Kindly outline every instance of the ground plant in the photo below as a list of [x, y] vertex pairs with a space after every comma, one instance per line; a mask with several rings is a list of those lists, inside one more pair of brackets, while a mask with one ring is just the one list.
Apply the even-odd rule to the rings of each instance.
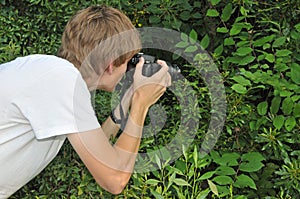
[[[158, 170], [134, 173], [129, 183], [120, 195], [112, 195], [97, 185], [67, 141], [56, 158], [44, 171], [16, 193], [10, 198], [69, 198], [73, 199], [88, 198], [178, 198], [182, 199], [225, 198], [257, 198], [274, 199], [299, 198], [300, 192], [300, 0], [294, 0], [173, 0], [93, 0], [89, 1], [65, 0], [58, 1], [48, 0], [0, 0], [0, 64], [9, 61], [17, 57], [32, 54], [56, 54], [64, 27], [69, 18], [78, 10], [93, 4], [106, 4], [120, 9], [127, 14], [136, 27], [157, 27], [175, 30], [181, 33], [181, 41], [175, 46], [182, 52], [193, 54], [195, 63], [202, 59], [195, 53], [199, 48], [196, 43], [201, 45], [202, 50], [206, 50], [217, 67], [221, 75], [226, 94], [226, 119], [220, 135], [212, 150], [203, 154], [200, 149], [207, 130], [209, 121], [212, 113], [210, 92], [202, 76], [192, 63], [188, 63], [179, 56], [173, 55], [158, 51], [146, 51], [160, 58], [179, 64], [186, 81], [181, 83], [192, 88], [197, 98], [198, 106], [194, 109], [200, 118], [198, 128], [195, 137], [189, 146], [181, 145], [181, 157], [170, 163], [165, 157], [163, 162], [159, 156], [168, 157], [168, 151], [162, 151], [158, 155], [145, 159], [140, 159], [138, 165], [156, 165]], [[142, 140], [140, 152], [150, 152], [167, 144], [175, 136], [180, 125], [180, 116], [184, 111], [172, 93], [168, 91], [158, 103], [165, 109], [167, 119], [163, 128], [153, 136]], [[98, 91], [95, 95], [95, 110], [101, 122], [109, 115], [112, 94]]]

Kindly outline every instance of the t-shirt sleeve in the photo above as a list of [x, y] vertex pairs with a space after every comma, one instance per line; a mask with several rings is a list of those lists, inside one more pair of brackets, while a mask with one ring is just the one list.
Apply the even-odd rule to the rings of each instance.
[[101, 127], [100, 126], [92, 106], [91, 97], [86, 84], [78, 71], [72, 68], [62, 67], [51, 70], [44, 75], [37, 79], [34, 83], [29, 86], [25, 87], [24, 91], [16, 98], [15, 103], [18, 107], [24, 116], [29, 122], [37, 139], [42, 139], [54, 136], [87, 131], [94, 129]]

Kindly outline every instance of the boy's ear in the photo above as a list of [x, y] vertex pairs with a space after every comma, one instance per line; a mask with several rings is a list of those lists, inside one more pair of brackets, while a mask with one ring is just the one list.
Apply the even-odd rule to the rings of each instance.
[[111, 75], [113, 71], [113, 62], [111, 62], [106, 69], [106, 71], [107, 71], [109, 75]]

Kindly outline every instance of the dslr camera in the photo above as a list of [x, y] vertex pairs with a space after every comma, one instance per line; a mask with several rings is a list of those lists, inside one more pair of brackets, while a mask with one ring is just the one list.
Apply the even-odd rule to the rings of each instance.
[[[139, 57], [143, 57], [145, 61], [142, 70], [142, 75], [148, 77], [150, 77], [161, 69], [161, 67], [157, 62], [156, 64], [156, 59], [154, 56], [148, 55], [141, 53], [137, 53], [139, 54], [134, 55], [128, 63], [127, 66], [127, 71], [132, 71], [135, 69], [136, 65], [139, 61]], [[179, 79], [179, 75], [181, 71], [179, 67], [175, 64], [171, 64], [167, 62], [168, 68], [169, 66], [168, 71], [172, 79], [172, 81], [175, 80]]]

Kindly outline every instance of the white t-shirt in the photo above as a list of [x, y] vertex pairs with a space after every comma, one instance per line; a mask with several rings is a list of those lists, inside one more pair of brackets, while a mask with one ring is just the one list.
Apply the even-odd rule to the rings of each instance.
[[65, 139], [67, 134], [77, 132], [81, 132], [95, 129], [100, 127], [91, 104], [91, 97], [86, 84], [79, 72], [70, 62], [55, 56], [47, 55], [31, 55], [25, 57], [19, 58], [7, 63], [0, 65], [0, 198], [7, 198], [42, 171], [57, 154]]

